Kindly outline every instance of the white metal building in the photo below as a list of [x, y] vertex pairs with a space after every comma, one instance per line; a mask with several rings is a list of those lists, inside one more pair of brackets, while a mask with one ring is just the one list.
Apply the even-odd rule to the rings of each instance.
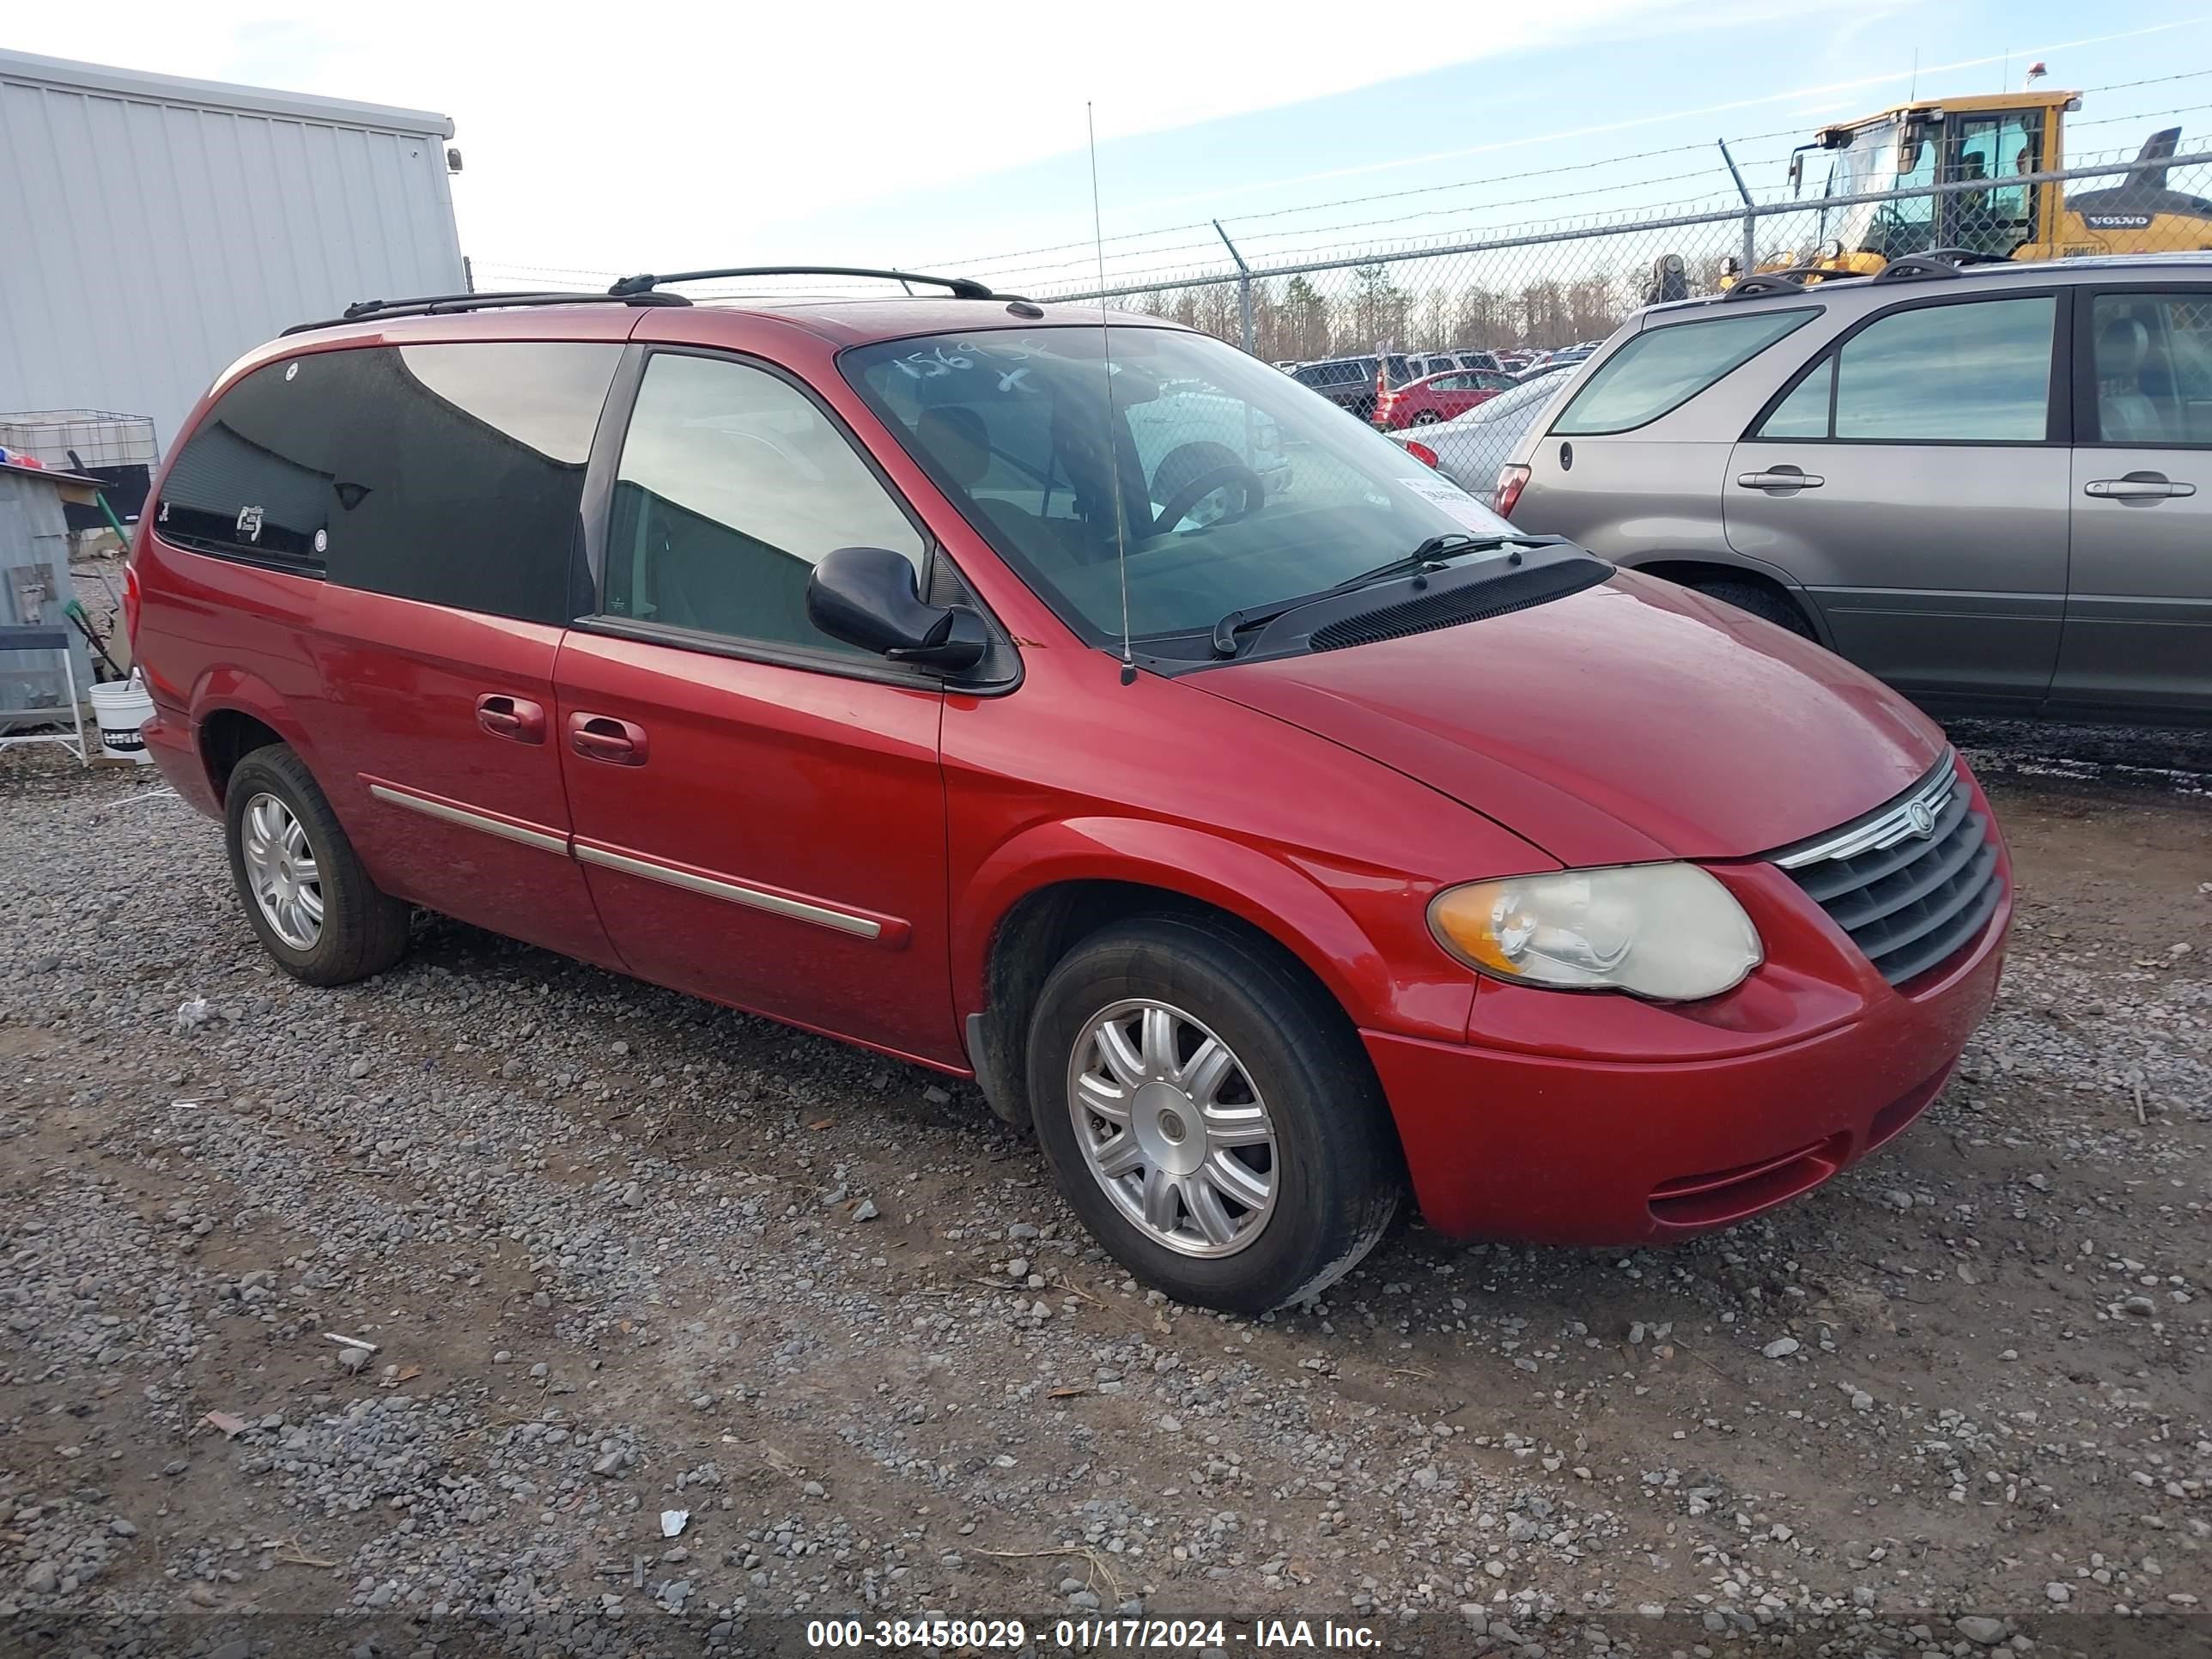
[[132, 71], [0, 50], [0, 410], [92, 409], [149, 416], [164, 447], [213, 377], [240, 354], [295, 322], [332, 316], [357, 299], [462, 291], [465, 286], [447, 172], [451, 118], [440, 114]]

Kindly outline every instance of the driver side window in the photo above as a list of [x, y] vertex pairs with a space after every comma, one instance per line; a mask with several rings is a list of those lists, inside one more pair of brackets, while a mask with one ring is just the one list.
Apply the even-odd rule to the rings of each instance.
[[627, 430], [614, 495], [602, 611], [606, 616], [736, 640], [852, 657], [867, 654], [817, 630], [806, 616], [805, 594], [815, 563], [836, 547], [863, 545], [892, 549], [922, 570], [927, 550], [920, 533], [839, 431], [809, 398], [773, 374], [729, 360], [664, 352], [649, 360]]

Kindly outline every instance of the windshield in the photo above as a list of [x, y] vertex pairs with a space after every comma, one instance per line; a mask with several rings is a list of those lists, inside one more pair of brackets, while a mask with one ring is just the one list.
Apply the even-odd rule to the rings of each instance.
[[857, 349], [840, 360], [848, 379], [973, 526], [1070, 623], [1097, 643], [1119, 638], [1123, 621], [1119, 550], [1125, 546], [1129, 629], [1137, 638], [1207, 635], [1224, 615], [1318, 592], [1407, 556], [1430, 538], [1457, 532], [1510, 536], [1511, 528], [1470, 496], [1333, 404], [1220, 341], [1182, 331], [1119, 325], [909, 338]]
[[[1923, 126], [1893, 118], [1866, 126], [1853, 133], [1848, 145], [1835, 154], [1824, 195], [1828, 198], [1848, 198], [1934, 184], [1939, 139]], [[1869, 252], [1891, 259], [1932, 246], [1933, 196], [1879, 203], [1858, 203], [1821, 210], [1820, 232], [1821, 251], [1838, 244], [1844, 252]]]

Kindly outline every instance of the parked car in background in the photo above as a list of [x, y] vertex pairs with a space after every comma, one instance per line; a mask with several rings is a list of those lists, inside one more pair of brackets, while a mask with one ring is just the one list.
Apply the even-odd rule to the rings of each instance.
[[1377, 402], [1372, 417], [1377, 426], [1390, 428], [1428, 425], [1446, 421], [1514, 386], [1515, 378], [1501, 371], [1455, 370], [1417, 380], [1386, 392]]
[[1371, 418], [1377, 401], [1377, 372], [1387, 372], [1388, 385], [1398, 386], [1412, 378], [1406, 357], [1395, 354], [1382, 359], [1370, 356], [1320, 361], [1304, 364], [1291, 371], [1291, 377], [1364, 420]]
[[1455, 354], [1443, 352], [1406, 353], [1407, 379], [1408, 382], [1464, 367]]
[[1569, 385], [1568, 365], [1531, 371], [1509, 389], [1453, 420], [1439, 424], [1392, 432], [1387, 435], [1494, 510], [1498, 477], [1522, 435]]
[[1474, 368], [1496, 367], [1510, 373], [1520, 374], [1534, 364], [1537, 353], [1518, 349], [1505, 349], [1492, 353], [1469, 354], [1478, 357], [1489, 356], [1494, 359], [1494, 363], [1474, 362], [1462, 365]]
[[2149, 256], [1962, 266], [1923, 254], [1892, 262], [1879, 278], [1800, 283], [1784, 275], [1753, 275], [1718, 297], [1656, 307], [1630, 319], [1583, 374], [1572, 398], [1525, 439], [1512, 459], [1524, 479], [1505, 501], [1519, 526], [1570, 536], [1623, 563], [1672, 577], [1826, 645], [1933, 708], [2212, 724], [2212, 267], [2200, 259]]
[[[1996, 994], [2011, 905], [2006, 848], [1970, 770], [1909, 704], [1815, 646], [1686, 590], [1514, 531], [1441, 477], [1223, 342], [1157, 320], [991, 296], [689, 305], [642, 276], [609, 294], [371, 303], [250, 352], [225, 373], [179, 431], [127, 567], [126, 619], [155, 708], [145, 742], [179, 795], [221, 823], [241, 913], [276, 966], [310, 985], [359, 981], [400, 960], [416, 907], [976, 1082], [990, 1109], [1036, 1137], [1069, 1206], [1126, 1268], [1182, 1301], [1250, 1314], [1318, 1296], [1380, 1240], [1408, 1188], [1441, 1233], [1642, 1245], [1730, 1224], [1811, 1189], [1903, 1130], [1937, 1094]], [[1278, 495], [1242, 460], [1170, 478], [1183, 433], [1143, 434], [1137, 413], [1160, 404], [1212, 434], [1225, 404], [1298, 458], [1297, 487]]]
[[1595, 353], [1598, 347], [1593, 344], [1578, 344], [1546, 352], [1537, 356], [1531, 367], [1557, 368], [1571, 366], [1586, 360]]

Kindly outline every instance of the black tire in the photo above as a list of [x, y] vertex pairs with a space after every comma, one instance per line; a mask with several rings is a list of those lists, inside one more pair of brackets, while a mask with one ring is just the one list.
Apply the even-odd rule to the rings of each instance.
[[[1154, 916], [1115, 923], [1081, 941], [1056, 965], [1042, 990], [1029, 1032], [1028, 1078], [1038, 1136], [1060, 1188], [1095, 1238], [1133, 1273], [1182, 1302], [1252, 1316], [1314, 1297], [1359, 1262], [1388, 1229], [1405, 1186], [1401, 1157], [1382, 1091], [1350, 1024], [1333, 1001], [1267, 945], [1227, 924], [1198, 917]], [[1225, 1042], [1267, 1105], [1275, 1130], [1274, 1196], [1255, 1240], [1230, 1255], [1187, 1255], [1154, 1239], [1121, 1212], [1084, 1157], [1070, 1107], [1069, 1070], [1076, 1042], [1095, 1016], [1119, 1000], [1154, 997], [1200, 1020]]]
[[1802, 610], [1786, 594], [1759, 582], [1747, 580], [1712, 580], [1692, 583], [1695, 591], [1771, 623], [1804, 639], [1817, 637]]
[[[309, 984], [327, 987], [349, 983], [383, 972], [404, 957], [410, 943], [410, 906], [380, 890], [370, 878], [307, 766], [289, 746], [277, 744], [252, 751], [233, 770], [226, 788], [226, 839], [234, 886], [250, 924], [267, 951], [289, 974]], [[263, 793], [275, 797], [301, 824], [318, 868], [323, 910], [322, 924], [312, 946], [303, 950], [286, 942], [274, 929], [252, 890], [246, 861], [244, 824], [249, 803]]]
[[1416, 427], [1440, 423], [1443, 418], [1439, 412], [1432, 410], [1425, 410], [1413, 414], [1408, 424]]

